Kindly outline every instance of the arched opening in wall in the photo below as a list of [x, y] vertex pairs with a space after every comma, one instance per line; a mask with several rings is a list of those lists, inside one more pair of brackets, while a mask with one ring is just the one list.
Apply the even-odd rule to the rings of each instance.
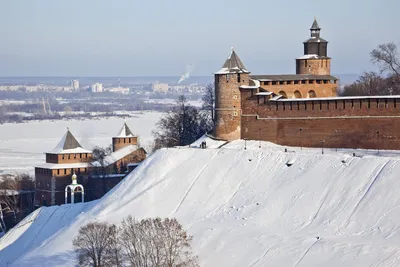
[[310, 90], [308, 93], [308, 98], [316, 98], [317, 96], [315, 91], [314, 90]]
[[297, 90], [295, 91], [293, 96], [295, 97], [293, 98], [302, 98], [302, 97], [301, 93]]
[[287, 95], [285, 91], [279, 91], [281, 92], [277, 93], [285, 98], [287, 98]]

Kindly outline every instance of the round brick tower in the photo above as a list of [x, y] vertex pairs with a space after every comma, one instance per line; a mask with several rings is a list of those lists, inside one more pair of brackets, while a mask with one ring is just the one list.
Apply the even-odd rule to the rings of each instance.
[[327, 48], [328, 42], [320, 37], [320, 32], [321, 30], [315, 18], [311, 28], [310, 27], [311, 34], [311, 38], [304, 42], [304, 56], [296, 59], [296, 74], [324, 75], [330, 75], [330, 71], [331, 59], [327, 55]]
[[241, 139], [241, 100], [239, 86], [249, 84], [249, 73], [233, 49], [229, 57], [223, 66], [222, 69], [215, 73], [215, 125], [213, 131], [213, 136], [218, 139], [229, 140]]

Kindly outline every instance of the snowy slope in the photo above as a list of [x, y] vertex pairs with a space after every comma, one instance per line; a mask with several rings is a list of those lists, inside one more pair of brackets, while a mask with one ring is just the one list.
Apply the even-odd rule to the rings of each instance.
[[162, 149], [151, 156], [102, 199], [84, 204], [66, 205], [41, 209], [35, 212], [0, 240], [0, 267], [10, 261], [10, 266], [49, 266], [73, 266], [72, 241], [80, 226], [90, 221], [97, 220], [118, 223], [129, 214], [137, 217], [172, 216], [179, 220], [194, 238], [193, 249], [199, 256], [201, 266], [326, 266], [400, 266], [400, 160], [395, 157], [346, 157], [342, 154], [331, 153], [322, 155], [310, 150], [284, 153], [282, 147], [263, 142], [260, 150], [258, 142], [247, 142], [247, 149], [243, 150], [243, 140], [224, 145], [221, 149], [211, 148], [207, 149], [185, 148]]

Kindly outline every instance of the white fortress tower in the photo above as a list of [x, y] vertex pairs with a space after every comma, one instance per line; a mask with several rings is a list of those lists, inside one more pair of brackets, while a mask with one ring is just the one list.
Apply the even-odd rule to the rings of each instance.
[[82, 204], [84, 201], [84, 187], [81, 185], [77, 183], [77, 175], [74, 173], [72, 176], [72, 182], [71, 184], [66, 186], [65, 191], [65, 204], [68, 204], [68, 189], [70, 189], [71, 195], [71, 204], [73, 204], [75, 203], [74, 198], [75, 189], [81, 189], [82, 197]]

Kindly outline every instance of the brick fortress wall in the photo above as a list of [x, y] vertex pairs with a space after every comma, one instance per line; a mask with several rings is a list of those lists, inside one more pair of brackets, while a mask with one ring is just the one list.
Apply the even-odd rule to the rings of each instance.
[[259, 139], [276, 143], [281, 145], [313, 147], [321, 147], [321, 141], [324, 140], [324, 147], [360, 148], [369, 149], [400, 149], [400, 97], [372, 98], [363, 97], [339, 100], [341, 98], [327, 99], [305, 99], [269, 101], [267, 96], [255, 96], [255, 90], [245, 90], [241, 89], [242, 107], [242, 124], [241, 139], [257, 140]]
[[338, 85], [337, 81], [325, 80], [295, 80], [291, 81], [272, 82], [272, 81], [261, 82], [261, 87], [266, 90], [278, 94], [282, 95], [288, 98], [297, 98], [320, 97], [331, 97], [337, 95], [337, 89]]

